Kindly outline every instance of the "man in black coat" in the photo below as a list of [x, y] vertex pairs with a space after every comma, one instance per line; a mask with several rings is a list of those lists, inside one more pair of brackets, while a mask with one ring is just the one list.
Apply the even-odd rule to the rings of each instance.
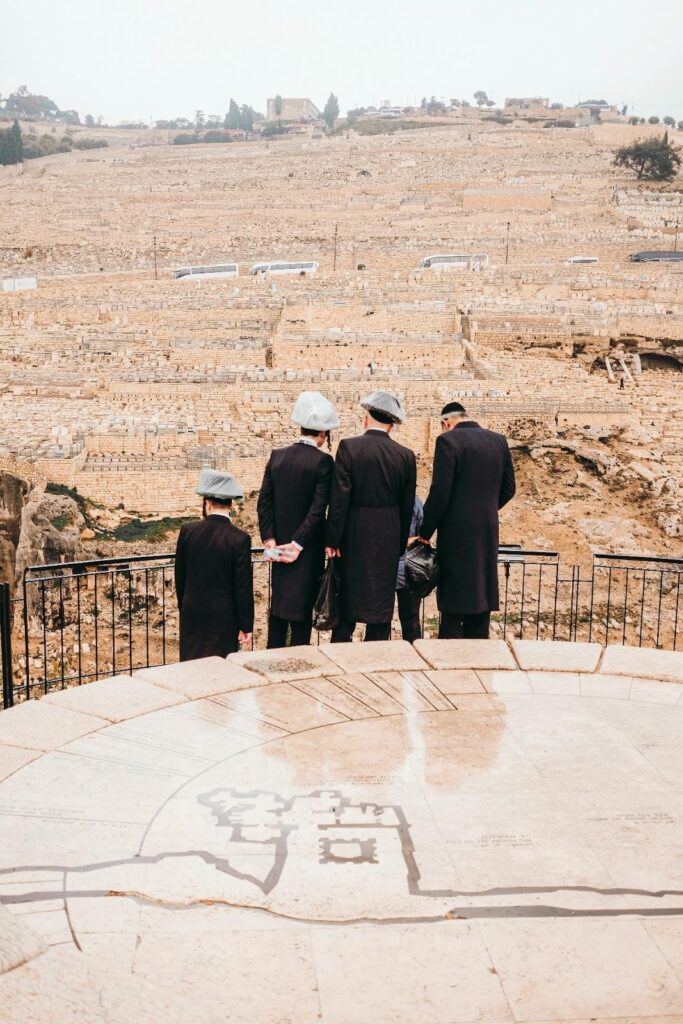
[[291, 420], [301, 427], [301, 436], [297, 442], [285, 448], [273, 451], [266, 466], [257, 506], [260, 534], [265, 548], [271, 548], [280, 555], [272, 566], [268, 648], [285, 647], [289, 629], [291, 646], [309, 645], [312, 631], [312, 612], [324, 567], [325, 519], [329, 498], [334, 465], [332, 456], [320, 450], [326, 440], [329, 446], [330, 430], [339, 426], [339, 420], [332, 404], [318, 392], [303, 392], [295, 405]]
[[390, 435], [393, 425], [404, 421], [405, 415], [398, 399], [387, 392], [376, 391], [360, 403], [366, 411], [363, 434], [340, 442], [336, 458], [327, 529], [327, 552], [330, 557], [340, 557], [342, 621], [332, 633], [332, 643], [351, 641], [357, 621], [366, 624], [365, 641], [386, 640], [390, 638], [398, 563], [406, 547], [414, 504], [416, 481], [416, 460], [412, 451], [394, 442]]
[[230, 509], [233, 498], [243, 498], [242, 490], [232, 475], [208, 469], [202, 469], [197, 492], [203, 499], [202, 521], [182, 526], [178, 537], [175, 562], [175, 581], [180, 617], [180, 662], [211, 656], [224, 657], [239, 649], [240, 641], [245, 646], [251, 646], [254, 614], [253, 583], [250, 536], [230, 522]]
[[484, 429], [467, 417], [464, 407], [459, 402], [450, 402], [444, 408], [441, 415], [442, 433], [436, 442], [431, 489], [425, 504], [421, 538], [427, 542], [438, 529], [437, 549], [440, 572], [440, 582], [437, 594], [438, 606], [441, 613], [440, 638], [488, 638], [491, 611], [499, 609], [498, 576], [499, 522], [498, 511], [515, 495], [515, 476], [507, 440], [503, 435]]

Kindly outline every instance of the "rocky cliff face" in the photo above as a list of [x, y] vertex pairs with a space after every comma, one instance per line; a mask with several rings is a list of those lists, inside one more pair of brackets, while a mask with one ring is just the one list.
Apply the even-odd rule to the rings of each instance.
[[46, 493], [42, 485], [34, 480], [19, 466], [2, 466], [0, 470], [0, 582], [9, 582], [13, 587], [27, 565], [74, 560], [77, 556], [80, 534], [86, 524], [77, 505], [70, 497]]

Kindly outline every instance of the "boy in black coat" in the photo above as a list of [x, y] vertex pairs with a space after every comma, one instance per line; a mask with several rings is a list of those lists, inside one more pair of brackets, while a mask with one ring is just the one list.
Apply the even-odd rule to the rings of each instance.
[[200, 522], [183, 525], [178, 537], [175, 562], [175, 581], [180, 617], [180, 662], [211, 656], [224, 657], [239, 650], [240, 642], [247, 647], [251, 645], [254, 619], [253, 580], [250, 536], [231, 523], [229, 512], [233, 498], [243, 498], [242, 490], [232, 475], [204, 468], [200, 475], [197, 493], [203, 497], [203, 518]]
[[295, 406], [291, 420], [301, 427], [301, 437], [292, 445], [272, 452], [266, 467], [257, 506], [260, 534], [265, 548], [277, 548], [283, 552], [272, 568], [268, 648], [285, 647], [289, 630], [291, 646], [309, 645], [312, 628], [312, 612], [324, 566], [324, 528], [334, 465], [332, 457], [320, 450], [331, 430], [339, 426], [339, 420], [332, 404], [318, 392], [302, 392]]

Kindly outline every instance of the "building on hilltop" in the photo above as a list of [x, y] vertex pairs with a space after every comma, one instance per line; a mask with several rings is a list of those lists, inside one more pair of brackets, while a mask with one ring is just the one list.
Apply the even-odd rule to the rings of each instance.
[[267, 98], [267, 113], [266, 117], [269, 122], [278, 120], [294, 122], [308, 122], [317, 120], [321, 118], [321, 113], [309, 98], [280, 98], [280, 113], [276, 112], [276, 98]]
[[510, 98], [505, 98], [504, 105], [505, 108], [518, 108], [522, 109], [535, 108], [539, 108], [547, 109], [550, 105], [550, 100], [546, 97], [514, 97]]

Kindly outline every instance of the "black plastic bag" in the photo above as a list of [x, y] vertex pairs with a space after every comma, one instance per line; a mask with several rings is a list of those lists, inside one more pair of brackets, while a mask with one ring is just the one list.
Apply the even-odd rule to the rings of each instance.
[[340, 605], [340, 578], [335, 559], [330, 558], [322, 578], [320, 589], [313, 608], [313, 626], [316, 630], [329, 631], [338, 626], [341, 618]]
[[426, 598], [439, 583], [439, 569], [436, 551], [429, 545], [418, 541], [408, 549], [405, 561], [405, 576], [408, 589], [419, 598]]

